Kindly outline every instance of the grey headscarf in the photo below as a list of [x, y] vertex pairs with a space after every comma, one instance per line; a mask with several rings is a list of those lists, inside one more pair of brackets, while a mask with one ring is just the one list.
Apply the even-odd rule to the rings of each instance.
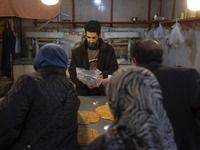
[[152, 73], [146, 69], [139, 67], [130, 66], [126, 68], [120, 69], [114, 73], [108, 84], [106, 88], [106, 92], [111, 110], [114, 115], [115, 119], [113, 123], [106, 134], [107, 150], [126, 150], [130, 149], [143, 150], [177, 150], [177, 148], [174, 139], [174, 135], [172, 127], [165, 111], [162, 104], [162, 94], [158, 82]]

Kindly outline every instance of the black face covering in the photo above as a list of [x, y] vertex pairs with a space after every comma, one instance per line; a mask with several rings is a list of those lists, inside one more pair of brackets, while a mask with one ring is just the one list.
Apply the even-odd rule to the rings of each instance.
[[89, 45], [88, 41], [86, 39], [87, 43], [87, 47], [92, 50], [96, 50], [99, 46], [99, 38], [98, 41], [95, 45]]

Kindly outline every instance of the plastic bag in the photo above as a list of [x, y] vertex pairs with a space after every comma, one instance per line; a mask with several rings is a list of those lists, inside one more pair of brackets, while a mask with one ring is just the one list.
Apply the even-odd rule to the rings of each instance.
[[174, 46], [176, 49], [180, 44], [184, 43], [184, 35], [182, 31], [181, 32], [181, 27], [179, 23], [178, 24], [176, 20], [176, 24], [175, 24], [171, 27], [173, 28], [169, 35], [168, 34], [168, 39], [169, 45]]
[[165, 36], [165, 34], [162, 26], [161, 23], [160, 23], [158, 28], [154, 31], [154, 38], [160, 40], [164, 38]]
[[185, 38], [185, 44], [188, 46], [192, 46], [192, 44], [194, 40], [195, 34], [193, 29], [190, 29], [187, 33], [186, 31]]
[[82, 83], [87, 84], [98, 85], [101, 79], [99, 79], [101, 78], [97, 76], [102, 73], [101, 71], [97, 69], [91, 70], [87, 70], [83, 68], [76, 68], [77, 76], [77, 77]]

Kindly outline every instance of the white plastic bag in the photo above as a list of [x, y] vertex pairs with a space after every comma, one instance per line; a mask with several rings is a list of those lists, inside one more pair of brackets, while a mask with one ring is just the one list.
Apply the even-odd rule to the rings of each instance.
[[158, 28], [154, 31], [154, 38], [160, 40], [164, 38], [165, 36], [165, 34], [162, 26], [161, 23], [160, 23]]
[[181, 27], [179, 23], [177, 23], [177, 20], [176, 22], [172, 27], [173, 29], [172, 30], [168, 36], [168, 40], [169, 44], [170, 45], [176, 48], [181, 44], [184, 43], [184, 35], [182, 31], [181, 32]]
[[190, 30], [186, 32], [185, 37], [185, 44], [188, 46], [192, 46], [192, 44], [194, 40], [195, 34], [193, 29], [190, 29]]
[[101, 71], [97, 69], [91, 70], [87, 70], [83, 68], [76, 68], [77, 76], [77, 77], [81, 82], [85, 84], [98, 85], [101, 79], [99, 79], [101, 78], [97, 76], [102, 73]]

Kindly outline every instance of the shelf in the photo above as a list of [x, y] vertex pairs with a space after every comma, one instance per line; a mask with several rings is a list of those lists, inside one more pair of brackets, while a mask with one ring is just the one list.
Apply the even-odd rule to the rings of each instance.
[[[104, 24], [110, 24], [110, 25], [112, 28], [113, 24], [149, 24], [149, 21], [103, 21], [99, 23]], [[72, 24], [75, 28], [76, 24], [85, 24], [88, 22], [84, 21], [51, 21], [48, 23], [52, 23], [67, 24]], [[38, 21], [33, 21], [34, 24], [39, 23], [47, 23], [48, 19], [47, 21], [41, 20], [43, 21], [40, 21], [36, 20]]]
[[128, 45], [128, 42], [124, 43], [109, 43], [109, 44], [114, 46], [115, 45]]
[[[99, 23], [104, 24], [110, 24], [112, 27], [112, 24], [154, 24], [158, 26], [160, 22], [163, 26], [165, 26], [171, 28], [171, 27], [176, 21], [177, 20], [172, 20], [168, 21], [164, 20], [152, 20], [150, 21], [103, 21]], [[180, 23], [192, 28], [194, 27], [194, 23], [197, 21], [200, 21], [200, 17], [194, 17], [194, 18], [178, 19], [178, 23]], [[53, 23], [70, 24], [74, 24], [72, 25], [79, 24], [85, 24], [88, 22], [84, 21], [52, 21], [48, 23]], [[33, 21], [33, 23], [45, 23], [48, 21]]]
[[139, 32], [106, 32], [108, 33], [104, 33], [104, 37], [109, 39], [113, 39], [118, 38], [116, 39], [123, 38], [127, 39], [130, 38], [139, 38], [140, 36]]
[[[195, 17], [193, 18], [178, 19], [177, 21], [179, 21], [177, 22], [183, 24], [191, 28], [193, 28], [196, 21], [200, 21], [200, 17]], [[168, 26], [167, 27], [171, 28], [171, 27], [175, 22], [176, 24], [176, 20], [173, 20], [169, 21], [164, 21], [160, 23], [164, 26]]]
[[[150, 22], [148, 21], [103, 21], [99, 23], [103, 24], [147, 24]], [[72, 23], [79, 24], [85, 24], [88, 22], [82, 21], [51, 21], [48, 23], [61, 23], [66, 24], [64, 23], [69, 24], [67, 23], [71, 24], [70, 23], [74, 24]], [[33, 21], [33, 23], [45, 23], [48, 21]]]

